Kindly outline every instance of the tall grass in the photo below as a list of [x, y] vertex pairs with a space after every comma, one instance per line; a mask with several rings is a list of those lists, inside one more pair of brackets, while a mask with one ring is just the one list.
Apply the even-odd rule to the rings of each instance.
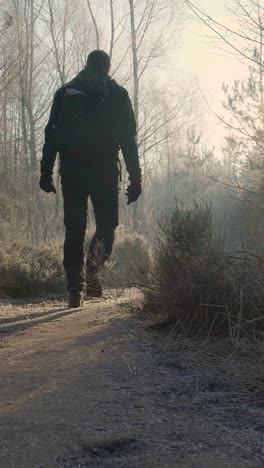
[[193, 209], [185, 210], [177, 206], [172, 216], [166, 218], [160, 225], [160, 239], [156, 247], [155, 266], [153, 271], [151, 288], [147, 288], [146, 292], [145, 307], [149, 310], [165, 325], [172, 325], [176, 333], [180, 331], [187, 335], [193, 334], [212, 335], [226, 335], [237, 341], [242, 336], [248, 335], [262, 338], [264, 331], [264, 259], [252, 253], [240, 252], [235, 254], [225, 251], [223, 239], [218, 235], [214, 226], [211, 207], [207, 205], [196, 205]]
[[19, 297], [38, 296], [43, 294], [52, 293], [59, 293], [64, 291], [64, 276], [62, 264], [62, 257], [60, 245], [56, 243], [50, 246], [33, 247], [26, 244], [14, 243], [5, 244], [1, 243], [0, 248], [0, 296]]
[[141, 234], [131, 231], [129, 232], [124, 226], [120, 226], [117, 231], [114, 246], [113, 253], [111, 258], [102, 274], [104, 282], [108, 286], [125, 288], [126, 287], [140, 287], [148, 281], [152, 265], [152, 250], [146, 238]]
[[[27, 241], [21, 242], [10, 242], [5, 238], [0, 244], [0, 296], [5, 297], [36, 297], [44, 295], [65, 293], [65, 282], [63, 266], [62, 267], [63, 256], [62, 239], [55, 242], [39, 246], [28, 245]], [[138, 233], [128, 232], [121, 226], [117, 231], [113, 254], [105, 269], [102, 272], [102, 277], [105, 287], [110, 287], [115, 288], [137, 286], [142, 282], [142, 278], [145, 280], [150, 269], [151, 257], [150, 248], [144, 237]], [[91, 229], [87, 237], [91, 237], [93, 230]]]

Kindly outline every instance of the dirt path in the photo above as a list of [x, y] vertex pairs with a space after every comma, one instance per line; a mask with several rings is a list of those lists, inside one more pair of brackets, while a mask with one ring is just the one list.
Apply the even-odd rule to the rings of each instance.
[[[72, 312], [61, 302], [20, 306], [3, 304], [0, 308], [1, 345], [0, 384], [1, 404], [0, 437], [0, 468], [119, 467], [192, 467], [196, 468], [239, 467], [264, 467], [263, 439], [264, 429], [263, 408], [249, 408], [248, 403], [236, 401], [227, 391], [224, 400], [219, 403], [219, 389], [212, 387], [210, 394], [211, 400], [203, 401], [203, 389], [199, 387], [195, 373], [188, 370], [158, 366], [155, 360], [156, 347], [138, 320], [128, 313], [132, 293], [125, 293], [118, 300], [110, 292], [104, 300], [85, 304], [84, 308]], [[132, 301], [139, 299], [135, 292]]]

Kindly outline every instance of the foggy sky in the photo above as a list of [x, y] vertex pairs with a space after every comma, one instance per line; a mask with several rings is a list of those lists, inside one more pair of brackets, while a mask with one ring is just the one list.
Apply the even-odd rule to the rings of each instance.
[[[213, 41], [203, 36], [207, 34], [211, 34], [207, 28], [190, 19], [185, 19], [184, 24], [181, 45], [177, 53], [172, 54], [171, 60], [174, 68], [179, 77], [183, 76], [183, 79], [195, 79], [210, 107], [217, 113], [223, 113], [221, 102], [224, 97], [221, 89], [223, 82], [232, 84], [235, 79], [241, 79], [245, 78], [247, 70], [244, 66], [220, 50], [217, 46], [212, 44]], [[228, 3], [224, 0], [195, 0], [195, 3], [198, 5], [211, 16], [222, 22], [233, 24], [235, 19], [225, 6]], [[217, 123], [217, 119], [213, 116], [213, 112], [205, 116], [205, 142], [220, 148], [226, 133]]]

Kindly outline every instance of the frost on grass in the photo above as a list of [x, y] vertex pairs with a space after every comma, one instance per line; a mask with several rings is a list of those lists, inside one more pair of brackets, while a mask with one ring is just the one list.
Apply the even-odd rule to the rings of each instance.
[[180, 330], [186, 334], [198, 333], [204, 335], [225, 335], [237, 340], [241, 337], [249, 334], [255, 337], [262, 337], [264, 330], [263, 310], [264, 306], [264, 258], [252, 252], [241, 252], [231, 253], [226, 250], [224, 240], [218, 233], [214, 225], [211, 206], [205, 205], [197, 205], [191, 209], [183, 209], [177, 205], [171, 216], [164, 219], [160, 225], [160, 239], [156, 247], [155, 266], [153, 271], [151, 288], [147, 288], [145, 306], [165, 324], [173, 324], [175, 330]]

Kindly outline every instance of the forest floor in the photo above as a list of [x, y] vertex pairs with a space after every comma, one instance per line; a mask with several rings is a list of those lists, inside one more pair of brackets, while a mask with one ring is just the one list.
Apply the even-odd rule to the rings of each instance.
[[159, 345], [160, 337], [148, 330], [140, 316], [140, 308], [131, 313], [131, 303], [135, 307], [140, 304], [139, 292], [133, 291], [124, 291], [117, 297], [110, 291], [106, 293], [104, 299], [85, 303], [83, 309], [69, 310], [64, 302], [58, 300], [27, 304], [3, 303], [0, 307], [0, 391], [1, 403], [0, 426], [0, 468], [29, 468], [140, 467], [219, 468], [264, 467], [264, 410], [263, 397], [253, 402], [249, 392], [237, 387], [210, 367], [195, 366], [195, 355], [189, 350], [193, 366], [174, 364], [166, 360]]

